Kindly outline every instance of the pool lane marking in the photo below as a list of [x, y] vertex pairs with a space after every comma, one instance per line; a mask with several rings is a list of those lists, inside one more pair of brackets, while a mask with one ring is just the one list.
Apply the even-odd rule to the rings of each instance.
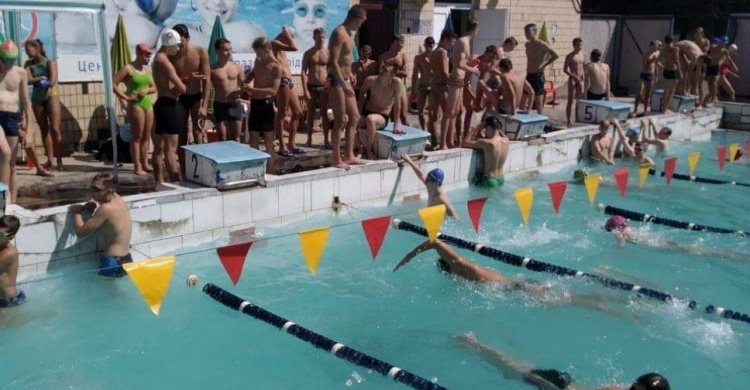
[[649, 215], [633, 211], [606, 205], [600, 203], [596, 206], [598, 210], [608, 215], [618, 215], [631, 220], [664, 225], [672, 228], [695, 231], [724, 234], [737, 234], [746, 237], [750, 236], [743, 231], [697, 224], [690, 222], [685, 222], [659, 217]]
[[[674, 179], [693, 182], [696, 183], [703, 183], [708, 184], [723, 185], [727, 184], [735, 186], [739, 186], [750, 187], [750, 183], [744, 183], [735, 181], [731, 181], [709, 178], [705, 178], [689, 175], [674, 173], [672, 177]], [[652, 168], [648, 171], [650, 175], [656, 175], [656, 170]], [[665, 172], [661, 171], [660, 176], [665, 176]]]

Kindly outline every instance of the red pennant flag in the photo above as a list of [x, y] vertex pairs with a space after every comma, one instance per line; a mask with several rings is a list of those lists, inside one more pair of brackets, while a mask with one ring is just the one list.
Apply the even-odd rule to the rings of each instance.
[[485, 198], [472, 199], [467, 202], [468, 212], [473, 226], [476, 232], [478, 232], [479, 224], [480, 219], [486, 202], [488, 198], [484, 197]]
[[673, 176], [676, 166], [677, 161], [677, 157], [673, 157], [665, 159], [664, 164], [665, 162], [664, 168], [665, 176], [667, 184], [669, 185]]
[[727, 147], [725, 146], [719, 146], [717, 149], [717, 154], [720, 170], [724, 169], [727, 157]]
[[246, 242], [244, 243], [236, 244], [217, 248], [217, 253], [221, 262], [231, 281], [236, 285], [241, 277], [242, 271], [247, 254], [253, 242]]
[[391, 216], [383, 216], [362, 221], [362, 226], [369, 246], [371, 251], [371, 255], [374, 261], [377, 256], [389, 227], [391, 219]]
[[[626, 168], [620, 168], [622, 169], [614, 170], [613, 174], [617, 182], [621, 196], [625, 197], [626, 193], [629, 175], [629, 170]], [[671, 175], [669, 180], [671, 180]]]
[[549, 188], [554, 210], [556, 214], [559, 214], [559, 209], [563, 198], [567, 188], [567, 182], [565, 181], [556, 182], [548, 183]]

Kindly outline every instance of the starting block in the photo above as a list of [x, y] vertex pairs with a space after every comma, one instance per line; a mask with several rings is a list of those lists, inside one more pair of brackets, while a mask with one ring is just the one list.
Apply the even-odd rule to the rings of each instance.
[[511, 122], [506, 124], [504, 119], [508, 117], [508, 115], [501, 114], [497, 117], [503, 118], [504, 130], [507, 137], [511, 140], [522, 141], [530, 138], [537, 137], [543, 134], [545, 126], [548, 120], [547, 116], [541, 115], [530, 112], [525, 114], [519, 113], [515, 114]]
[[633, 105], [621, 102], [602, 100], [579, 100], [577, 104], [576, 121], [580, 123], [587, 123], [596, 124], [608, 118], [614, 118], [620, 120], [627, 120]]
[[408, 126], [400, 125], [399, 129], [404, 131], [406, 134], [393, 134], [393, 123], [389, 123], [384, 129], [376, 131], [373, 147], [375, 155], [380, 159], [390, 159], [395, 160], [399, 159], [402, 154], [412, 155], [421, 153], [425, 151], [426, 141], [430, 137], [430, 133], [414, 128]]
[[270, 155], [234, 141], [217, 142], [182, 146], [186, 153], [186, 179], [202, 185], [219, 189], [231, 189], [251, 185], [265, 180], [266, 165]]
[[[694, 108], [699, 97], [695, 95], [678, 95], [674, 94], [668, 108], [671, 112], [683, 112]], [[662, 89], [654, 90], [652, 97], [651, 106], [652, 111], [657, 112], [661, 112], [661, 105], [664, 93]]]

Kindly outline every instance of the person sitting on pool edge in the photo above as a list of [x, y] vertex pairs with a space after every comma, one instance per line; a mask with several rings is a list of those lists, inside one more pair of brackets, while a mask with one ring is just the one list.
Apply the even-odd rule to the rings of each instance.
[[0, 218], [0, 308], [6, 308], [20, 305], [25, 302], [26, 296], [24, 292], [16, 287], [17, 277], [19, 265], [19, 253], [16, 247], [11, 243], [20, 228], [20, 221], [14, 216], [7, 215]]
[[428, 194], [428, 206], [434, 206], [442, 204], [446, 206], [446, 213], [455, 219], [459, 218], [445, 191], [442, 187], [442, 185], [444, 178], [444, 173], [442, 169], [438, 168], [433, 169], [426, 175], [421, 170], [406, 153], [400, 155], [404, 161], [413, 169], [416, 175], [423, 183], [426, 187]]
[[[475, 184], [480, 186], [489, 187], [501, 187], [504, 183], [504, 176], [503, 167], [508, 155], [509, 145], [509, 140], [502, 130], [502, 124], [500, 118], [496, 116], [490, 116], [485, 118], [484, 122], [473, 129], [466, 132], [462, 143], [462, 147], [482, 150], [484, 165], [484, 172], [475, 179]], [[474, 140], [475, 135], [480, 132], [484, 128], [486, 137]]]
[[[68, 210], [74, 214], [74, 226], [78, 236], [88, 235], [103, 226], [105, 237], [105, 247], [104, 254], [100, 261], [99, 275], [110, 277], [121, 277], [126, 275], [121, 264], [133, 262], [129, 251], [132, 232], [132, 223], [128, 207], [123, 198], [114, 191], [114, 176], [110, 173], [100, 173], [93, 177], [91, 185], [92, 197], [95, 202], [89, 202], [84, 205], [71, 205]], [[89, 219], [84, 222], [82, 213], [93, 213]]]
[[[503, 351], [480, 343], [473, 333], [468, 333], [457, 336], [457, 341], [463, 346], [478, 353], [483, 359], [497, 368], [506, 379], [518, 380], [542, 390], [574, 390], [579, 388], [573, 385], [573, 380], [570, 374], [553, 369], [532, 369], [533, 365], [515, 360]], [[629, 387], [616, 385], [612, 386], [598, 387], [595, 390], [671, 390], [668, 380], [663, 376], [657, 373], [647, 373], [639, 377]]]

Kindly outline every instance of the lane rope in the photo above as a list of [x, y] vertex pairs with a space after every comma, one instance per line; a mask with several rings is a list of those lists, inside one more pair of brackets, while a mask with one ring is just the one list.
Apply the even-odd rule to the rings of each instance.
[[[469, 241], [438, 232], [438, 238], [457, 247], [473, 251], [482, 255], [507, 264], [537, 272], [544, 272], [562, 276], [585, 278], [595, 281], [605, 286], [626, 291], [630, 291], [662, 302], [687, 301], [687, 307], [693, 310], [699, 310], [697, 301], [680, 298], [667, 293], [621, 281], [544, 262], [520, 256], [482, 245], [478, 243]], [[709, 304], [703, 310], [708, 314], [716, 314], [724, 318], [740, 321], [750, 324], [750, 314], [724, 308]], [[428, 238], [427, 230], [421, 227], [395, 218], [393, 222], [394, 229], [408, 231]]]
[[[679, 180], [696, 182], [700, 183], [721, 185], [728, 184], [738, 186], [750, 187], [750, 183], [744, 183], [740, 182], [723, 180], [708, 178], [704, 178], [688, 175], [676, 173], [673, 173], [672, 178]], [[656, 174], [656, 170], [652, 168], [649, 170], [649, 174], [653, 176]], [[665, 172], [661, 170], [660, 174], [661, 178], [665, 176]]]
[[293, 336], [333, 355], [361, 367], [372, 370], [395, 381], [420, 390], [447, 390], [446, 388], [410, 372], [378, 359], [308, 329], [262, 308], [239, 297], [209, 282], [203, 287], [202, 291], [216, 301], [230, 308], [241, 312], [273, 326]]
[[658, 224], [668, 226], [674, 228], [694, 231], [715, 233], [728, 234], [736, 234], [743, 237], [750, 237], [750, 233], [739, 230], [728, 229], [674, 220], [628, 210], [602, 204], [598, 204], [597, 209], [608, 215], [618, 215], [626, 218], [630, 220], [635, 221]]

